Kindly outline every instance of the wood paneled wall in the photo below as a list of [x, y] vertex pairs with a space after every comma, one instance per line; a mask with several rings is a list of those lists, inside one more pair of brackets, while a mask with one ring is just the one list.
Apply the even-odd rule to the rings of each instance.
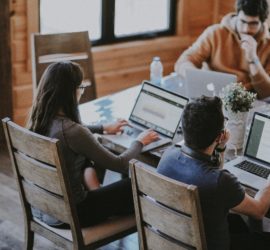
[[[10, 26], [9, 19], [11, 14], [10, 9], [10, 5], [9, 0], [0, 0], [0, 18], [1, 16], [0, 25], [0, 35], [1, 39], [0, 46], [0, 119], [7, 116], [12, 117], [12, 91], [11, 87], [12, 83], [11, 58], [10, 31]], [[0, 124], [0, 144], [4, 139], [4, 133], [3, 128]]]
[[[173, 71], [173, 66], [176, 60], [182, 51], [189, 46], [194, 39], [209, 25], [213, 23], [219, 22], [223, 14], [233, 10], [234, 0], [229, 0], [225, 1], [219, 0], [178, 0], [177, 11], [177, 30], [175, 36], [151, 39], [151, 40], [129, 42], [118, 44], [102, 46], [93, 48], [94, 67], [97, 86], [97, 90], [98, 96], [103, 96], [139, 83], [144, 79], [149, 79], [149, 65], [153, 56], [160, 56], [164, 66], [164, 74], [168, 74]], [[11, 20], [12, 50], [12, 61], [13, 83], [12, 85], [14, 121], [23, 125], [32, 102], [31, 56], [29, 42], [29, 34], [32, 32], [38, 32], [38, 20], [37, 0], [12, 0], [12, 7], [15, 13]]]

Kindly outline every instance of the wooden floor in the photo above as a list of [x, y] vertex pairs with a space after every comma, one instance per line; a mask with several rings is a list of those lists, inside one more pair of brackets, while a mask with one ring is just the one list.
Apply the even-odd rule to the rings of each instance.
[[[22, 211], [16, 184], [12, 174], [11, 165], [7, 151], [4, 145], [0, 145], [0, 214], [0, 250], [19, 250], [23, 249], [24, 233], [24, 225]], [[138, 250], [138, 238], [137, 233], [126, 237], [122, 239], [111, 243], [99, 249], [102, 250]], [[52, 243], [41, 236], [37, 236], [35, 239], [35, 249], [40, 250], [54, 250], [63, 249], [56, 246]], [[108, 175], [106, 177], [110, 180], [116, 177]]]

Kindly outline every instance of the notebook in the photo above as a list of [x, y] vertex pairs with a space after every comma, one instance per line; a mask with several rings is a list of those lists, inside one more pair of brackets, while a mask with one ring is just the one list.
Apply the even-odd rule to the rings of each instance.
[[132, 143], [142, 131], [150, 128], [159, 133], [160, 139], [144, 147], [143, 152], [153, 149], [171, 142], [173, 139], [178, 129], [183, 109], [188, 102], [188, 98], [179, 95], [152, 84], [146, 81], [143, 82], [143, 83], [128, 120], [132, 127], [126, 126], [122, 134], [116, 135], [102, 135], [102, 142], [106, 147], [106, 145], [113, 149], [115, 145], [121, 148], [125, 149], [129, 148]]
[[186, 95], [190, 98], [195, 98], [199, 97], [203, 95], [208, 96], [219, 96], [222, 89], [223, 88], [228, 84], [237, 82], [237, 78], [236, 75], [219, 72], [206, 70], [194, 69], [186, 69], [186, 73], [185, 86]]
[[228, 170], [236, 176], [240, 182], [245, 185], [254, 189], [258, 190], [265, 186], [268, 177], [270, 173], [270, 116], [256, 112], [255, 111], [253, 118], [244, 152], [244, 155], [226, 163], [223, 168]]

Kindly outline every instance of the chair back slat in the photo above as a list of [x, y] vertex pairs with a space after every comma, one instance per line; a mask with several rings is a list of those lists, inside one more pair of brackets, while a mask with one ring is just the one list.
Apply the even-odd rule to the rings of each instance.
[[75, 53], [60, 53], [54, 54], [42, 55], [38, 57], [38, 63], [48, 63], [65, 60], [73, 60], [71, 61], [78, 60], [84, 60], [88, 58], [88, 53], [84, 52], [77, 52]]
[[156, 232], [155, 232], [151, 230], [147, 227], [144, 227], [144, 229], [146, 237], [146, 243], [147, 249], [163, 250], [167, 249], [172, 250], [186, 250], [187, 248], [183, 246], [182, 246], [178, 243], [167, 239]]
[[140, 196], [140, 203], [142, 211], [142, 218], [144, 222], [150, 225], [161, 232], [173, 238], [173, 239], [177, 239], [191, 246], [192, 246], [195, 239], [194, 227], [193, 222], [190, 216], [180, 213], [162, 205], [153, 200], [150, 199], [144, 196]]
[[[189, 189], [187, 189], [187, 184], [183, 187], [178, 185], [177, 186], [178, 182], [164, 176], [159, 175], [159, 174], [147, 169], [143, 168], [136, 168], [136, 176], [138, 188], [139, 191], [149, 196], [158, 201], [162, 201], [163, 204], [182, 212], [189, 214], [192, 211], [191, 196], [192, 195]], [[178, 202], [181, 200], [186, 202]], [[159, 183], [159, 185], [156, 184]], [[170, 190], [170, 192], [167, 191]]]
[[43, 136], [38, 135], [27, 130], [22, 130], [21, 127], [13, 123], [12, 124], [11, 126], [9, 123], [9, 134], [11, 141], [13, 149], [18, 151], [31, 157], [35, 159], [51, 165], [56, 165], [55, 154], [55, 144], [51, 142], [56, 140], [54, 140]]
[[[88, 34], [88, 32], [73, 32], [74, 35], [70, 35], [71, 33], [52, 34], [41, 35], [37, 35], [35, 40], [37, 45], [36, 50], [38, 55], [44, 55], [62, 53], [68, 53], [85, 52], [87, 48], [91, 48], [89, 47], [90, 43], [89, 44], [90, 40]], [[54, 44], [52, 42], [53, 40]]]
[[25, 195], [27, 201], [31, 206], [39, 209], [47, 214], [51, 215], [57, 219], [64, 222], [69, 224], [70, 222], [70, 216], [67, 212], [66, 206], [62, 196], [58, 196], [43, 189], [33, 184], [22, 181], [23, 186]]
[[15, 152], [14, 154], [18, 168], [19, 174], [21, 176], [27, 181], [28, 181], [38, 186], [51, 192], [59, 195], [63, 195], [63, 193], [61, 187], [60, 182], [56, 168], [49, 165], [45, 164], [30, 157], [21, 153]]
[[188, 185], [164, 176], [156, 172], [154, 168], [135, 160], [130, 163], [131, 171], [133, 195], [135, 207], [135, 212], [140, 242], [140, 249], [195, 249], [202, 250], [207, 250], [202, 218], [198, 190], [194, 185]]

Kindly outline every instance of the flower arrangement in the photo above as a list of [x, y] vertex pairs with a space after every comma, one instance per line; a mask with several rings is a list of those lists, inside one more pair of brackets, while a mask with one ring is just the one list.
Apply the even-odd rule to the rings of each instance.
[[224, 104], [224, 106], [227, 111], [231, 111], [235, 113], [240, 112], [245, 112], [250, 111], [248, 110], [252, 108], [252, 105], [256, 98], [257, 94], [246, 90], [242, 84], [237, 83], [233, 83], [229, 85], [222, 89], [221, 94], [221, 98]]

